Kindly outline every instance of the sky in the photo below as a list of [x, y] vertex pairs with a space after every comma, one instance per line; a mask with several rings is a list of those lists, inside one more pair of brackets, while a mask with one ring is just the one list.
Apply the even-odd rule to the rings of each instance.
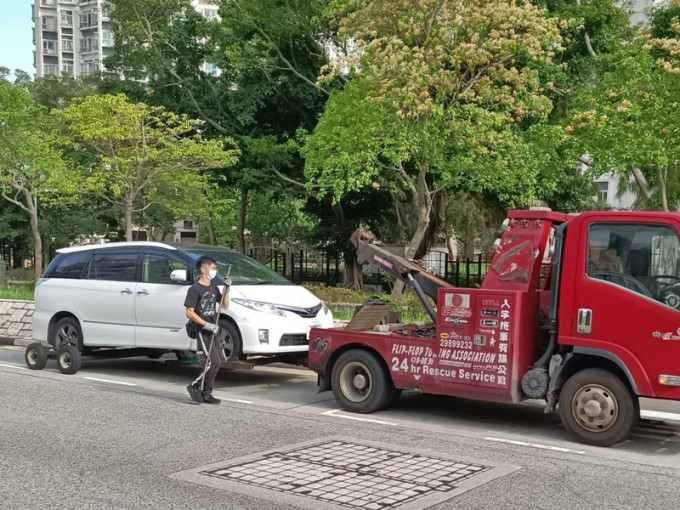
[[0, 66], [8, 67], [13, 70], [18, 68], [23, 70], [34, 76], [33, 62], [32, 7], [33, 0], [0, 0]]

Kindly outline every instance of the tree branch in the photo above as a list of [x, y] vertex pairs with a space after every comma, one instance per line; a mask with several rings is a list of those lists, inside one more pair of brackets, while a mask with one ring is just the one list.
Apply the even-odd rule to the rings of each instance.
[[[586, 49], [588, 53], [591, 57], [596, 57], [596, 54], [593, 49], [591, 43], [590, 38], [587, 32], [587, 31], [584, 30], [584, 39], [586, 47]], [[581, 0], [576, 0], [576, 4], [581, 7]]]
[[646, 198], [649, 199], [651, 198], [653, 194], [645, 177], [640, 168], [632, 164], [631, 168], [631, 172], [640, 188], [641, 191]]

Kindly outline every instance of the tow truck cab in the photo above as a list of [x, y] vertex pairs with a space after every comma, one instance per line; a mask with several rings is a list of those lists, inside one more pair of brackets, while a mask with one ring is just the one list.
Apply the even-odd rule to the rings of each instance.
[[374, 254], [367, 258], [410, 284], [428, 306], [424, 293], [435, 301], [436, 310], [429, 308], [435, 324], [416, 328], [393, 324], [385, 331], [347, 329], [311, 330], [309, 366], [319, 374], [320, 390], [332, 389], [341, 407], [354, 412], [372, 412], [390, 405], [403, 389], [417, 388], [426, 393], [503, 402], [517, 402], [527, 399], [545, 399], [548, 412], [558, 407], [564, 427], [582, 442], [605, 447], [625, 439], [642, 413], [646, 417], [663, 419], [680, 410], [680, 214], [641, 212], [589, 212], [574, 216], [543, 210], [511, 210], [503, 225], [503, 231], [481, 289], [456, 288], [429, 275], [423, 279], [424, 270], [370, 242], [358, 247]]

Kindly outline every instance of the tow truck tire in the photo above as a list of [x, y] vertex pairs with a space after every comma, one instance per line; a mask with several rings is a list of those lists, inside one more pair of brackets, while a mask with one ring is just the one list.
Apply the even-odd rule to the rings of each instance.
[[42, 370], [46, 366], [48, 359], [48, 350], [46, 346], [39, 342], [33, 342], [26, 347], [25, 354], [25, 362], [28, 368], [32, 370]]
[[353, 349], [342, 354], [333, 366], [331, 377], [332, 390], [337, 401], [345, 411], [365, 414], [374, 412], [384, 408], [389, 404], [394, 394], [394, 387], [392, 381], [375, 355], [364, 350], [358, 349]]
[[57, 364], [61, 373], [69, 375], [74, 374], [81, 368], [81, 356], [79, 351], [75, 346], [69, 345], [63, 345], [57, 352]]
[[639, 408], [637, 399], [619, 377], [604, 369], [585, 369], [576, 373], [568, 379], [561, 391], [559, 403], [560, 418], [567, 431], [581, 442], [596, 446], [611, 446], [625, 439], [639, 420]]

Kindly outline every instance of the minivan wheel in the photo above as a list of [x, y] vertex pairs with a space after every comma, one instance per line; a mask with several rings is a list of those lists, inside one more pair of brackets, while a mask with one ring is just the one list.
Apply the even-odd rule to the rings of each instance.
[[227, 360], [231, 361], [244, 360], [242, 342], [240, 334], [236, 327], [228, 320], [221, 319], [219, 322], [219, 334], [221, 342], [224, 347], [224, 352]]
[[66, 345], [73, 345], [78, 351], [83, 352], [83, 337], [81, 328], [79, 323], [74, 317], [65, 317], [57, 322], [55, 326], [53, 336], [50, 343], [51, 343], [55, 350], [57, 350]]

